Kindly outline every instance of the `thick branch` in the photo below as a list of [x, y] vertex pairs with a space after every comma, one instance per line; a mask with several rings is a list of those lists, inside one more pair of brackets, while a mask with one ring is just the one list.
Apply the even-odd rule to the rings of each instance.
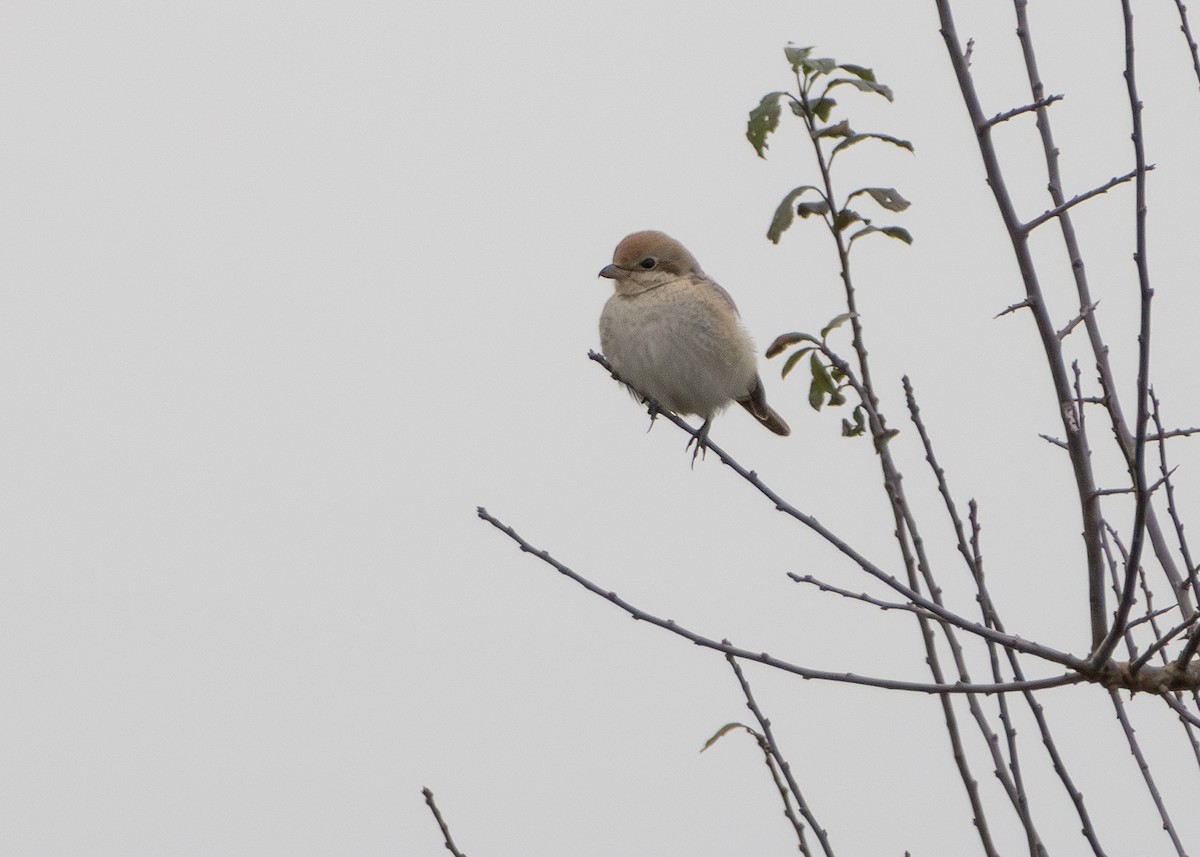
[[[1034, 318], [1047, 360], [1076, 483], [1082, 517], [1084, 541], [1087, 559], [1093, 646], [1102, 640], [1107, 629], [1107, 615], [1104, 602], [1103, 559], [1100, 543], [1100, 512], [1098, 499], [1093, 496], [1095, 485], [1087, 439], [1081, 429], [1060, 342], [1046, 306], [1028, 242], [1028, 232], [1017, 216], [982, 107], [958, 36], [949, 0], [935, 0], [944, 40], [967, 109], [974, 128], [988, 181], [1009, 236], [1026, 291], [1026, 298]], [[1035, 102], [1042, 99], [1041, 93], [1035, 93]], [[1046, 111], [1041, 107], [1039, 117]]]
[[1149, 393], [1151, 306], [1153, 291], [1150, 286], [1147, 255], [1146, 214], [1146, 169], [1142, 120], [1142, 104], [1137, 92], [1134, 57], [1133, 15], [1129, 0], [1121, 0], [1125, 29], [1125, 76], [1133, 126], [1132, 138], [1135, 157], [1135, 207], [1136, 243], [1135, 259], [1138, 276], [1140, 300], [1140, 315], [1138, 372], [1136, 385], [1137, 409], [1131, 479], [1136, 489], [1133, 530], [1125, 573], [1124, 588], [1112, 626], [1107, 635], [1097, 646], [1090, 660], [1095, 665], [1103, 662], [1110, 657], [1124, 628], [1136, 596], [1136, 580], [1147, 531], [1147, 517], [1150, 499], [1146, 478], [1145, 453], [1149, 412]]

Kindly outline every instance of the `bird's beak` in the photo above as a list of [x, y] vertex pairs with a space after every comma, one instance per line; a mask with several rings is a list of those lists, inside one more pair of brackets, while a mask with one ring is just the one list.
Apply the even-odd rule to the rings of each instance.
[[623, 269], [614, 264], [609, 264], [600, 271], [598, 276], [611, 279], [621, 279], [627, 276], [627, 272]]

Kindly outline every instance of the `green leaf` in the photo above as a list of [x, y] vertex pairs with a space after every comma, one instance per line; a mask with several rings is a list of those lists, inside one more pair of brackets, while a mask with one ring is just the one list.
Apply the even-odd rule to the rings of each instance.
[[764, 152], [768, 147], [766, 141], [767, 136], [777, 128], [780, 114], [779, 98], [786, 94], [782, 92], [772, 92], [764, 96], [757, 107], [750, 111], [746, 134], [747, 138], [756, 151], [760, 158], [765, 158]]
[[864, 80], [874, 82], [876, 78], [872, 69], [848, 63], [838, 65], [839, 68], [856, 76]]
[[911, 203], [905, 199], [893, 188], [869, 187], [871, 188], [861, 188], [851, 193], [847, 200], [848, 201], [859, 195], [866, 194], [882, 207], [890, 211], [901, 212], [910, 207]]
[[814, 350], [813, 346], [807, 346], [793, 352], [788, 358], [783, 366], [781, 373], [781, 378], [786, 378], [799, 360], [806, 354]]
[[849, 125], [848, 120], [843, 120], [837, 124], [814, 130], [812, 133], [812, 138], [831, 137], [847, 137], [853, 135], [853, 132]]
[[823, 122], [827, 122], [832, 109], [837, 103], [834, 99], [823, 97], [810, 103], [812, 113]]
[[793, 221], [796, 207], [795, 202], [801, 195], [810, 190], [820, 193], [816, 186], [802, 186], [792, 190], [781, 202], [777, 208], [767, 233], [767, 238], [777, 245], [783, 232], [789, 228]]
[[880, 94], [890, 101], [894, 100], [893, 91], [887, 86], [871, 80], [867, 80], [856, 78], [838, 78], [830, 83], [826, 90], [828, 91], [839, 85], [850, 85], [862, 91]]
[[801, 67], [806, 74], [814, 75], [821, 75], [828, 74], [838, 67], [836, 61], [832, 58], [814, 58], [805, 60], [801, 63]]
[[834, 219], [834, 229], [839, 232], [843, 231], [853, 223], [863, 221], [861, 215], [855, 211], [850, 209], [843, 209], [837, 213]]
[[810, 334], [799, 332], [794, 332], [779, 335], [766, 350], [765, 356], [769, 359], [779, 355], [787, 348], [800, 342], [807, 342], [818, 343], [818, 340]]
[[800, 69], [801, 63], [805, 61], [815, 46], [804, 47], [800, 47], [789, 42], [784, 49], [786, 57], [794, 72], [799, 73]]
[[911, 245], [913, 241], [911, 234], [904, 228], [896, 226], [879, 227], [870, 225], [852, 235], [850, 239], [851, 244], [857, 239], [865, 235], [878, 232]]
[[913, 144], [909, 141], [883, 134], [866, 132], [868, 133], [856, 133], [838, 143], [831, 152], [831, 157], [840, 151], [867, 139], [874, 139], [884, 141], [913, 152]]
[[838, 314], [820, 331], [821, 340], [825, 340], [829, 334], [847, 321], [857, 316], [857, 313], [849, 312]]
[[842, 422], [842, 435], [845, 437], [857, 437], [863, 435], [866, 429], [864, 411], [861, 404], [854, 408], [853, 413], [854, 420], [853, 424], [848, 420], [844, 418]]
[[827, 369], [820, 359], [818, 353], [812, 353], [810, 361], [812, 379], [809, 392], [809, 404], [816, 410], [820, 410], [827, 395], [831, 397], [837, 395], [836, 386], [830, 377]]
[[796, 207], [796, 212], [803, 220], [815, 214], [822, 215], [829, 213], [830, 209], [828, 202], [823, 200], [812, 202], [801, 202]]

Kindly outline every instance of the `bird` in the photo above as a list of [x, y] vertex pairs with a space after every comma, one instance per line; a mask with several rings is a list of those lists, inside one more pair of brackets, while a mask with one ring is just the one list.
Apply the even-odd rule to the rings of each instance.
[[757, 420], [777, 435], [790, 435], [789, 425], [767, 402], [764, 387], [757, 370], [754, 345], [728, 292], [704, 273], [694, 256], [678, 241], [663, 232], [651, 230], [628, 234], [615, 248], [612, 261], [598, 275], [613, 281], [614, 290], [602, 310], [599, 327], [602, 351], [620, 381], [637, 396], [650, 401], [652, 426], [656, 406], [679, 415], [696, 415], [704, 422], [688, 446], [696, 444], [692, 462], [707, 446], [708, 431], [715, 416], [735, 400]]

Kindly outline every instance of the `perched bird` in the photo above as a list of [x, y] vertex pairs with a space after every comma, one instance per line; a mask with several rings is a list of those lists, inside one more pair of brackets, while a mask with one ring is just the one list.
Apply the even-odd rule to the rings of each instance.
[[614, 292], [602, 311], [599, 328], [602, 351], [621, 380], [635, 392], [646, 396], [664, 409], [682, 415], [695, 415], [703, 418], [693, 458], [704, 448], [713, 417], [735, 400], [774, 433], [786, 436], [791, 432], [787, 424], [767, 403], [757, 368], [753, 343], [741, 324], [735, 303], [727, 292], [705, 274], [693, 256], [682, 244], [660, 231], [640, 231], [627, 236], [616, 246], [612, 263], [601, 270], [599, 276], [614, 280]]

